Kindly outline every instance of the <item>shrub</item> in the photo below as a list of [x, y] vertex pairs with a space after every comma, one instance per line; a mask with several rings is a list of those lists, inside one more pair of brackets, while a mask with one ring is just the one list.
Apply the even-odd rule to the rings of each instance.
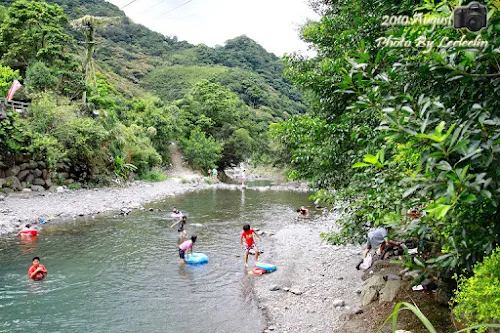
[[193, 168], [200, 170], [206, 170], [214, 167], [221, 157], [222, 146], [218, 143], [210, 136], [207, 138], [203, 132], [198, 127], [190, 132], [190, 135], [189, 139], [181, 139], [181, 145], [186, 159], [192, 163]]
[[77, 183], [73, 183], [68, 185], [68, 189], [73, 190], [77, 190], [81, 189], [81, 185]]
[[19, 72], [19, 70], [13, 70], [9, 67], [5, 67], [0, 65], [0, 94], [2, 97], [7, 95], [7, 93], [10, 88], [12, 84], [13, 80], [18, 79], [16, 80], [21, 80], [22, 78]]
[[157, 169], [153, 169], [143, 174], [140, 178], [141, 180], [149, 182], [157, 182], [162, 181], [168, 179], [168, 178], [161, 170]]
[[[474, 274], [471, 278], [463, 277], [459, 278], [459, 286], [453, 299], [456, 304], [454, 311], [457, 320], [464, 321], [468, 324], [474, 325], [488, 323], [500, 323], [500, 246], [488, 257], [486, 257], [482, 263], [477, 264], [473, 270]], [[486, 332], [484, 328], [481, 332]]]
[[52, 74], [50, 70], [44, 63], [40, 62], [34, 62], [36, 63], [30, 64], [26, 72], [26, 83], [27, 89], [30, 94], [34, 93], [47, 91], [51, 90], [55, 90], [57, 88], [58, 78]]

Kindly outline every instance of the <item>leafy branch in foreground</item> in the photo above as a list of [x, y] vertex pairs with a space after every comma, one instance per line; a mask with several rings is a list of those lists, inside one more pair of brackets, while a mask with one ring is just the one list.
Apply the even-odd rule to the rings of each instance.
[[[415, 314], [425, 327], [430, 333], [439, 333], [436, 329], [428, 319], [421, 311], [418, 307], [409, 303], [405, 302], [398, 302], [395, 307], [394, 310], [384, 322], [381, 326], [377, 332], [380, 332], [383, 327], [392, 319], [392, 332], [395, 333], [397, 329], [397, 321], [399, 313], [404, 310], [409, 310]], [[470, 332], [471, 330], [475, 330], [483, 328], [500, 328], [500, 324], [480, 324], [456, 331], [453, 333], [466, 332]]]

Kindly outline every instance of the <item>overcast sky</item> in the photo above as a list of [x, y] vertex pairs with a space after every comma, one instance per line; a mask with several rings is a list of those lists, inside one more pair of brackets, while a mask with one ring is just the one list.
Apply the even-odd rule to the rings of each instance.
[[[267, 50], [274, 53], [278, 56], [295, 51], [307, 51], [307, 45], [299, 39], [297, 30], [299, 25], [305, 22], [308, 18], [316, 20], [318, 16], [309, 8], [307, 0], [147, 0], [138, 0], [122, 9], [134, 22], [142, 24], [153, 30], [169, 36], [175, 35], [181, 40], [186, 40], [193, 44], [202, 43], [212, 47], [216, 45], [223, 45], [226, 40], [245, 34], [259, 43]], [[122, 8], [133, 0], [107, 0], [120, 8]]]

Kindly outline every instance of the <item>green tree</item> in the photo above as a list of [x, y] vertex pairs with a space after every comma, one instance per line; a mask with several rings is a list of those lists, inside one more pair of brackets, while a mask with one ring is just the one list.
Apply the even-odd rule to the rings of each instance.
[[[347, 240], [364, 235], [367, 221], [395, 226], [396, 231], [420, 241], [430, 253], [426, 262], [420, 261], [412, 267], [423, 273], [427, 270], [436, 270], [446, 274], [465, 268], [470, 271], [474, 263], [489, 253], [500, 240], [498, 206], [500, 202], [499, 183], [499, 93], [500, 72], [497, 56], [500, 45], [499, 12], [493, 1], [488, 2], [488, 27], [477, 34], [451, 27], [433, 28], [419, 25], [381, 27], [382, 15], [413, 14], [420, 13], [426, 17], [449, 18], [457, 4], [453, 1], [431, 2], [427, 1], [409, 2], [353, 1], [347, 7], [344, 1], [317, 0], [316, 4], [323, 16], [319, 22], [309, 24], [303, 30], [303, 38], [312, 43], [318, 51], [318, 57], [306, 59], [296, 55], [287, 57], [287, 76], [313, 93], [315, 110], [310, 117], [293, 118], [283, 125], [273, 126], [274, 137], [290, 151], [290, 163], [293, 175], [315, 181], [322, 190], [315, 196], [336, 204], [347, 203], [344, 217], [341, 221]], [[480, 38], [488, 42], [488, 47], [467, 49], [452, 47], [445, 50], [437, 48], [426, 51], [416, 48], [392, 48], [379, 45], [380, 38], [404, 38], [414, 44], [422, 36], [437, 43], [446, 38], [453, 40]], [[429, 214], [415, 221], [404, 220], [401, 215], [407, 208], [421, 204]]]
[[9, 65], [13, 68], [27, 68], [31, 61], [40, 61], [49, 66], [59, 59], [63, 60], [67, 59], [67, 50], [72, 42], [72, 38], [63, 31], [67, 23], [67, 19], [59, 5], [50, 5], [45, 2], [40, 2], [21, 0], [17, 0], [9, 7], [7, 16], [0, 27], [0, 52], [2, 55], [1, 61], [5, 64]]
[[5, 96], [6, 96], [11, 86], [13, 81], [17, 79], [21, 81], [22, 79], [21, 74], [20, 76], [19, 70], [13, 70], [9, 67], [7, 67], [0, 65], [0, 96], [4, 97]]
[[204, 133], [199, 128], [195, 128], [190, 133], [189, 138], [185, 138], [180, 141], [184, 156], [188, 161], [192, 163], [193, 168], [203, 171], [216, 166], [221, 156], [222, 146], [215, 141], [212, 137], [206, 137]]
[[26, 72], [26, 82], [27, 92], [31, 94], [39, 92], [46, 92], [49, 90], [56, 90], [58, 81], [58, 77], [54, 76], [44, 63], [40, 62], [31, 63]]
[[221, 160], [219, 166], [222, 168], [230, 167], [232, 165], [237, 165], [241, 162], [251, 157], [254, 150], [254, 146], [255, 142], [246, 129], [240, 128], [233, 133], [223, 144], [223, 150]]

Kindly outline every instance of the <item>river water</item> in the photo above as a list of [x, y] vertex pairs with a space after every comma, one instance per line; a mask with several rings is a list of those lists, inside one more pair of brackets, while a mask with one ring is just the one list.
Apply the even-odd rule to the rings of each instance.
[[[14, 236], [0, 238], [0, 332], [212, 332], [261, 332], [266, 323], [257, 305], [254, 287], [257, 276], [247, 275], [239, 242], [239, 237], [243, 224], [248, 223], [253, 227], [265, 229], [267, 225], [285, 225], [295, 218], [294, 208], [307, 203], [307, 194], [301, 193], [242, 190], [208, 190], [195, 193], [190, 193], [147, 206], [155, 211], [135, 211], [126, 216], [85, 219], [54, 225], [47, 224], [34, 241], [22, 241]], [[187, 234], [197, 233], [198, 239], [193, 250], [209, 255], [209, 264], [200, 266], [180, 266], [177, 248], [177, 228], [168, 228], [172, 223], [169, 211], [174, 205], [188, 216]], [[38, 256], [50, 272], [44, 281], [30, 281], [26, 276], [33, 256]], [[260, 244], [264, 251], [262, 258], [266, 259], [266, 239]]]

